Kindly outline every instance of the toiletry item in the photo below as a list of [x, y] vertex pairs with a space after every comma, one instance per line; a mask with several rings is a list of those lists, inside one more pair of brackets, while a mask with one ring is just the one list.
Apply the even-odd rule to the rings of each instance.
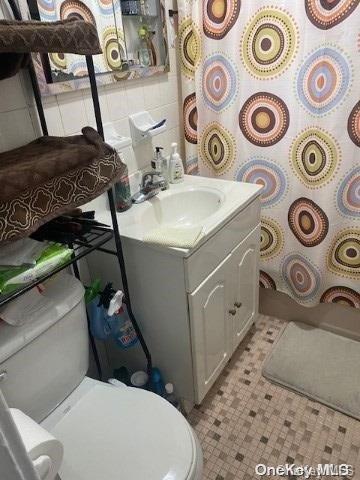
[[143, 371], [140, 370], [131, 375], [131, 385], [137, 388], [147, 389], [148, 381], [149, 378], [147, 373]]
[[169, 165], [169, 178], [170, 182], [174, 184], [177, 183], [184, 181], [184, 170], [182, 161], [180, 156], [177, 151], [177, 143], [172, 143], [171, 146], [172, 151], [170, 156]]
[[165, 399], [174, 406], [177, 410], [181, 411], [181, 408], [180, 403], [174, 392], [174, 387], [172, 383], [167, 383], [165, 386]]
[[127, 166], [126, 166], [123, 174], [120, 179], [118, 183], [115, 184], [115, 200], [116, 208], [117, 212], [123, 212], [129, 209], [132, 205], [130, 187], [128, 174], [128, 170]]
[[165, 389], [164, 384], [160, 370], [158, 368], [154, 367], [151, 371], [151, 380], [150, 378], [151, 384], [151, 390], [155, 393], [161, 396], [165, 396]]
[[5, 294], [17, 289], [17, 288], [33, 281], [55, 268], [70, 260], [73, 253], [73, 250], [64, 245], [56, 243], [50, 243], [37, 259], [35, 265], [25, 265], [13, 267], [5, 266], [0, 266], [0, 293]]
[[163, 147], [155, 147], [155, 150], [153, 160], [151, 161], [151, 165], [153, 169], [157, 171], [161, 171], [162, 167], [162, 161], [161, 154], [161, 150], [163, 150]]
[[164, 179], [166, 180], [166, 184], [163, 189], [164, 190], [168, 188], [169, 178], [168, 160], [165, 158], [162, 153], [163, 147], [156, 147], [155, 150], [154, 157], [151, 163], [152, 168], [157, 171], [161, 173]]

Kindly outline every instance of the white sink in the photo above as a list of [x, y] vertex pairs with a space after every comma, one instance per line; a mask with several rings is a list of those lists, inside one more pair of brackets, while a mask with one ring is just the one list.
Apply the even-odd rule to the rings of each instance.
[[[118, 214], [119, 229], [122, 236], [137, 241], [143, 241], [144, 235], [151, 230], [163, 225], [180, 226], [188, 227], [202, 225], [204, 234], [201, 241], [197, 246], [203, 243], [207, 238], [218, 230], [234, 216], [259, 195], [262, 188], [261, 185], [186, 175], [183, 183], [171, 184], [169, 189], [160, 193], [149, 200], [139, 204], [135, 204], [128, 211]], [[95, 209], [98, 220], [111, 225], [110, 214], [107, 206], [92, 204], [88, 206]], [[157, 246], [155, 248], [175, 250], [180, 254], [185, 250], [172, 247]]]
[[148, 225], [154, 227], [162, 225], [190, 226], [199, 225], [208, 219], [221, 208], [222, 203], [224, 199], [224, 195], [221, 191], [214, 188], [198, 187], [189, 187], [181, 191], [175, 191], [166, 196], [158, 196], [154, 197], [148, 201], [149, 207], [143, 212], [141, 220], [144, 225]]

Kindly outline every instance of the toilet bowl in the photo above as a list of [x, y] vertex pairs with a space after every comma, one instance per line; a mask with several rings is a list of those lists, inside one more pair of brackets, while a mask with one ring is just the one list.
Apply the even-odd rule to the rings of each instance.
[[52, 433], [64, 445], [64, 457], [59, 473], [61, 480], [200, 480], [202, 472], [202, 452], [196, 435], [184, 417], [167, 401], [151, 392], [131, 387], [115, 387], [86, 377], [78, 388], [42, 422], [42, 426]]
[[200, 480], [202, 473], [202, 451], [196, 435], [184, 417], [166, 399], [147, 391], [130, 387], [117, 387], [86, 377], [89, 363], [87, 320], [84, 302], [84, 289], [80, 282], [70, 275], [64, 273], [47, 283], [44, 294], [44, 303], [29, 315], [28, 322], [16, 328], [0, 321], [0, 372], [2, 376], [1, 388], [9, 406], [21, 410], [54, 435], [64, 445], [64, 457], [59, 474], [62, 480]]

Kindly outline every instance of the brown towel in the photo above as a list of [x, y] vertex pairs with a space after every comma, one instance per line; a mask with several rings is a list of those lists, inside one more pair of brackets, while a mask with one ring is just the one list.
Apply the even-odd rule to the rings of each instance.
[[26, 21], [8, 20], [0, 20], [0, 80], [16, 74], [20, 68], [24, 66], [28, 60], [28, 53], [34, 52], [43, 53], [74, 53], [86, 55], [98, 54], [102, 52], [99, 41], [96, 26], [90, 23], [74, 18], [70, 18], [61, 21], [53, 22]]
[[0, 243], [18, 239], [29, 235], [46, 222], [79, 206], [84, 204], [98, 196], [112, 186], [123, 175], [125, 168], [116, 151], [104, 142], [98, 133], [92, 127], [85, 127], [82, 131], [83, 135], [68, 137], [42, 137], [24, 146], [8, 152], [0, 153]]

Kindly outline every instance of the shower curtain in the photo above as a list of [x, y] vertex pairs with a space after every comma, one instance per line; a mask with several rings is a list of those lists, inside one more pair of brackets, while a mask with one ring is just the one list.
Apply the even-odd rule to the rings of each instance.
[[179, 42], [182, 77], [184, 126], [187, 172], [192, 174], [262, 184], [261, 255], [260, 286], [288, 293], [301, 304], [309, 306], [322, 302], [333, 302], [360, 308], [360, 100], [360, 0], [179, 0]]

